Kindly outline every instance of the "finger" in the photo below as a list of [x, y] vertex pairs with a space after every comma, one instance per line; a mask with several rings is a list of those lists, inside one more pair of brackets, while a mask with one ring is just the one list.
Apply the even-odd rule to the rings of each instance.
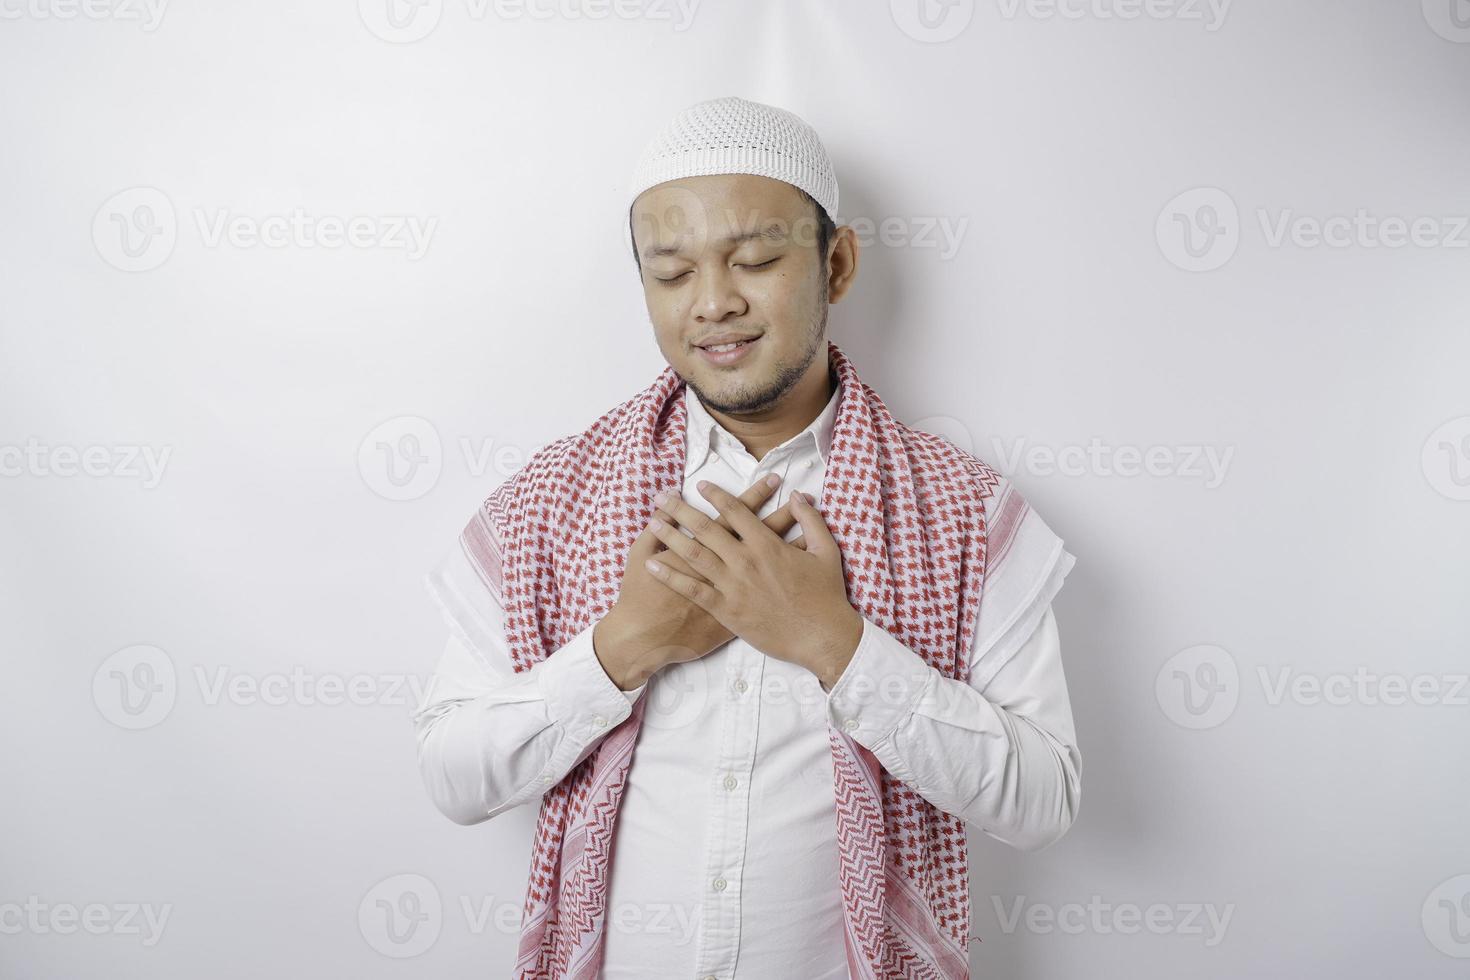
[[736, 497], [714, 483], [702, 480], [698, 491], [716, 507], [721, 516], [727, 518], [733, 528], [745, 542], [753, 543], [764, 538], [769, 544], [775, 537], [774, 533]]
[[836, 543], [820, 512], [807, 498], [807, 494], [793, 494], [794, 511], [803, 531], [803, 536], [809, 539], [805, 550], [811, 553], [826, 553], [829, 549], [836, 550]]
[[671, 554], [664, 543], [654, 534], [652, 529], [646, 525], [635, 541], [635, 546], [630, 555], [630, 559], [636, 559], [640, 561], [655, 554]]
[[658, 581], [684, 596], [713, 615], [719, 596], [718, 591], [709, 583], [697, 580], [690, 576], [674, 570], [660, 561], [650, 559], [645, 562], [646, 570]]
[[[784, 540], [787, 532], [798, 523], [792, 509], [792, 505], [789, 501], [779, 509], [762, 520], [776, 535]], [[789, 543], [805, 549], [804, 537], [799, 536]]]
[[[740, 494], [740, 499], [756, 514], [779, 486], [780, 481], [773, 474], [757, 481]], [[636, 539], [631, 554], [641, 560], [653, 554], [671, 555], [665, 543], [652, 534], [646, 527], [644, 532]], [[784, 535], [788, 529], [797, 523], [787, 502], [763, 520], [779, 535]], [[722, 515], [717, 519], [720, 525], [733, 532], [727, 520]], [[688, 567], [677, 561], [676, 566], [683, 570]]]
[[[649, 557], [673, 569], [699, 581], [708, 581], [696, 571], [690, 568], [688, 564], [677, 554], [664, 548], [660, 542], [660, 550], [642, 559], [645, 561]], [[646, 564], [643, 568], [647, 571]]]
[[708, 547], [697, 540], [686, 535], [677, 527], [663, 520], [657, 514], [650, 520], [649, 529], [671, 552], [683, 559], [689, 568], [695, 570], [706, 580], [715, 581], [720, 577], [724, 566], [719, 556]]
[[715, 518], [674, 495], [670, 495], [662, 504], [655, 498], [656, 515], [691, 532], [698, 541], [711, 549], [723, 561], [728, 564], [736, 554], [739, 544], [732, 532]]
[[[779, 485], [780, 481], [773, 473], [754, 483], [739, 495], [739, 499], [747, 505], [753, 513], [758, 513], [768, 499], [776, 490]], [[723, 516], [717, 519], [728, 530], [733, 530]], [[776, 513], [785, 513], [789, 504], [779, 509], [767, 518], [769, 521]], [[795, 519], [791, 516], [789, 526], [795, 523]]]
[[[739, 499], [754, 513], [758, 513], [767, 501], [780, 485], [780, 479], [774, 474], [770, 474], [757, 481], [739, 495]], [[719, 520], [724, 521], [723, 515]]]
[[[757, 481], [739, 495], [739, 499], [748, 506], [751, 511], [758, 514], [766, 501], [776, 490], [780, 480], [772, 474]], [[717, 518], [718, 523], [733, 533], [733, 529], [727, 520], [722, 515]]]

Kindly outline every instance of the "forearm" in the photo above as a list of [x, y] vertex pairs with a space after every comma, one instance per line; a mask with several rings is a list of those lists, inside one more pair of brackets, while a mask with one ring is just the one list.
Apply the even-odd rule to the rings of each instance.
[[882, 629], [868, 622], [857, 653], [828, 696], [834, 719], [856, 740], [871, 750], [885, 768], [930, 803], [971, 823], [998, 840], [1027, 851], [1043, 848], [1065, 834], [1075, 818], [1080, 798], [1080, 762], [1055, 647], [1055, 628], [1049, 617], [1029, 649], [991, 683], [992, 697], [962, 681], [945, 676]]
[[589, 628], [531, 670], [510, 676], [485, 671], [458, 640], [453, 639], [414, 719], [418, 742], [418, 763], [425, 786], [437, 809], [459, 824], [475, 824], [539, 798], [587, 756], [601, 739], [627, 717], [641, 690], [621, 692], [604, 673], [593, 652]]
[[878, 756], [901, 779], [922, 784], [916, 791], [941, 809], [961, 817], [994, 838], [1024, 851], [1039, 850], [1064, 836], [1075, 819], [1080, 797], [1080, 756], [1030, 720], [993, 705], [963, 682], [941, 677], [938, 683], [966, 703], [962, 711], [976, 721], [976, 729], [958, 729], [918, 714], [897, 728]]

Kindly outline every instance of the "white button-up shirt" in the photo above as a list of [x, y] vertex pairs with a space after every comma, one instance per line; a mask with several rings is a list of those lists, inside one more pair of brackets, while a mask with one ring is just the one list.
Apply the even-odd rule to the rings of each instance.
[[[846, 980], [846, 967], [828, 722], [840, 725], [919, 795], [998, 840], [1031, 851], [1064, 835], [1079, 806], [1081, 764], [1050, 602], [1074, 561], [1056, 537], [1003, 483], [988, 502], [990, 556], [968, 682], [947, 678], [879, 625], [866, 621], [856, 653], [829, 693], [808, 670], [762, 653], [737, 637], [698, 660], [667, 665], [636, 690], [623, 692], [607, 677], [593, 650], [591, 625], [530, 670], [515, 674], [498, 620], [474, 650], [463, 631], [453, 632], [415, 717], [422, 773], [432, 801], [450, 818], [469, 825], [538, 799], [630, 713], [637, 698], [649, 698], [618, 816], [609, 885], [603, 974], [604, 979]], [[839, 392], [808, 427], [756, 461], [685, 387], [688, 420], [683, 497], [689, 504], [718, 516], [695, 486], [705, 479], [736, 495], [773, 471], [783, 480], [758, 513], [765, 518], [799, 490], [820, 502]], [[486, 618], [504, 614], [490, 599]]]

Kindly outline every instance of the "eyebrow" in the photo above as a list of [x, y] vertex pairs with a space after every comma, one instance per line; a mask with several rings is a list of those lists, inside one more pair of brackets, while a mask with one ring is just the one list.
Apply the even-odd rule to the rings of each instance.
[[[715, 245], [737, 245], [751, 240], [764, 238], [777, 241], [785, 237], [778, 223], [772, 223], [762, 229], [726, 236], [716, 241]], [[643, 251], [643, 258], [648, 259], [676, 255], [680, 252], [680, 245], [651, 245]]]

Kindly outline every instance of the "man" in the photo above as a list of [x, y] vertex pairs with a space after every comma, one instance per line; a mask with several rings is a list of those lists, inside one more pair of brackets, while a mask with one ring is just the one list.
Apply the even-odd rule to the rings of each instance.
[[439, 810], [467, 825], [534, 801], [541, 802], [516, 976], [753, 980], [968, 976], [970, 925], [964, 826], [1030, 851], [1064, 835], [1078, 811], [1080, 764], [1051, 603], [1074, 559], [1004, 478], [942, 438], [900, 424], [827, 335], [828, 308], [850, 290], [859, 262], [853, 229], [834, 225], [838, 187], [816, 132], [787, 110], [729, 97], [689, 107], [648, 145], [631, 186], [630, 231], [656, 341], [668, 365], [655, 382], [581, 432], [548, 445], [489, 497], [430, 580], [452, 634], [416, 720], [424, 783]]

